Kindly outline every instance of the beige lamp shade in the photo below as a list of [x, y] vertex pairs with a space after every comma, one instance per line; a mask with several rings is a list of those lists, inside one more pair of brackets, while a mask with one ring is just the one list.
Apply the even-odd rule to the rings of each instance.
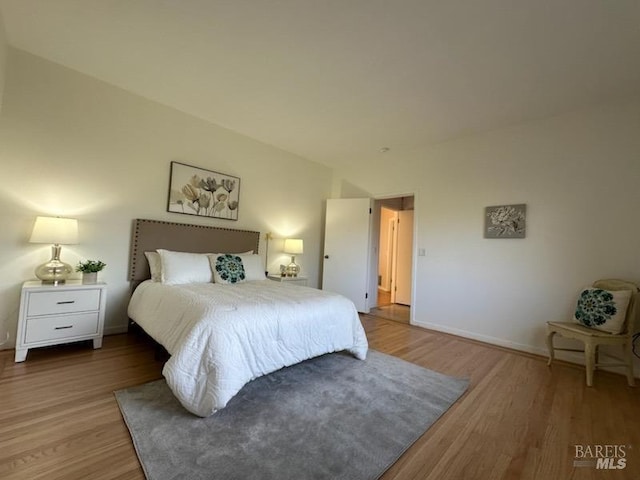
[[56, 217], [45, 217], [37, 216], [29, 243], [36, 243], [65, 244], [74, 244], [78, 243], [78, 223], [76, 219]]
[[292, 239], [286, 238], [284, 244], [284, 252], [291, 255], [297, 255], [303, 253], [303, 239]]

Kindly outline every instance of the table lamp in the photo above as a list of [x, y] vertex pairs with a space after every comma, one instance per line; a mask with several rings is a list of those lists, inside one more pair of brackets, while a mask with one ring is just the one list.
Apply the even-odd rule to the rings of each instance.
[[53, 285], [64, 284], [67, 278], [73, 271], [72, 267], [68, 264], [60, 261], [61, 244], [76, 244], [78, 240], [78, 224], [76, 219], [56, 217], [45, 217], [37, 216], [29, 243], [48, 243], [52, 244], [52, 256], [49, 261], [37, 267], [35, 271], [36, 276], [44, 283]]
[[291, 255], [291, 263], [286, 267], [285, 272], [285, 276], [297, 277], [300, 272], [300, 266], [295, 263], [295, 255], [303, 253], [303, 239], [292, 239], [286, 238], [284, 244], [284, 252]]

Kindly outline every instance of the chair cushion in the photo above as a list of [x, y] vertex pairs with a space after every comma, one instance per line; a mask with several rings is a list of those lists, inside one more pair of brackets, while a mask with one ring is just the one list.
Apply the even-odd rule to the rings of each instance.
[[618, 334], [622, 332], [625, 326], [625, 321], [627, 309], [632, 292], [629, 290], [619, 290], [613, 291], [590, 287], [583, 290], [580, 294], [577, 303], [574, 317], [574, 321], [582, 325], [614, 334]]

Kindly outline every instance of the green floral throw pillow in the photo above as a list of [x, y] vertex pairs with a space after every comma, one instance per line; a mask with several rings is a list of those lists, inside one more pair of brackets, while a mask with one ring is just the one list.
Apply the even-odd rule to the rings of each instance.
[[215, 258], [214, 275], [214, 280], [216, 283], [229, 284], [234, 284], [246, 281], [245, 280], [245, 272], [242, 260], [238, 255], [225, 254], [224, 255], [220, 255]]
[[619, 334], [623, 330], [627, 309], [632, 293], [630, 290], [625, 290], [611, 291], [595, 288], [586, 288], [580, 293], [575, 312], [574, 320], [582, 325], [614, 334]]

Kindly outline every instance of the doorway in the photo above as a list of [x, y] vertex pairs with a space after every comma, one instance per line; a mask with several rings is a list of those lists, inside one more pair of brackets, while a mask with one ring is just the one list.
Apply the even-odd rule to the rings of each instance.
[[377, 269], [377, 301], [375, 307], [371, 309], [370, 314], [379, 317], [405, 323], [410, 323], [411, 307], [413, 252], [413, 231], [414, 227], [413, 210], [413, 196], [398, 197], [376, 200], [376, 211], [379, 215], [379, 222], [375, 222], [379, 227]]

